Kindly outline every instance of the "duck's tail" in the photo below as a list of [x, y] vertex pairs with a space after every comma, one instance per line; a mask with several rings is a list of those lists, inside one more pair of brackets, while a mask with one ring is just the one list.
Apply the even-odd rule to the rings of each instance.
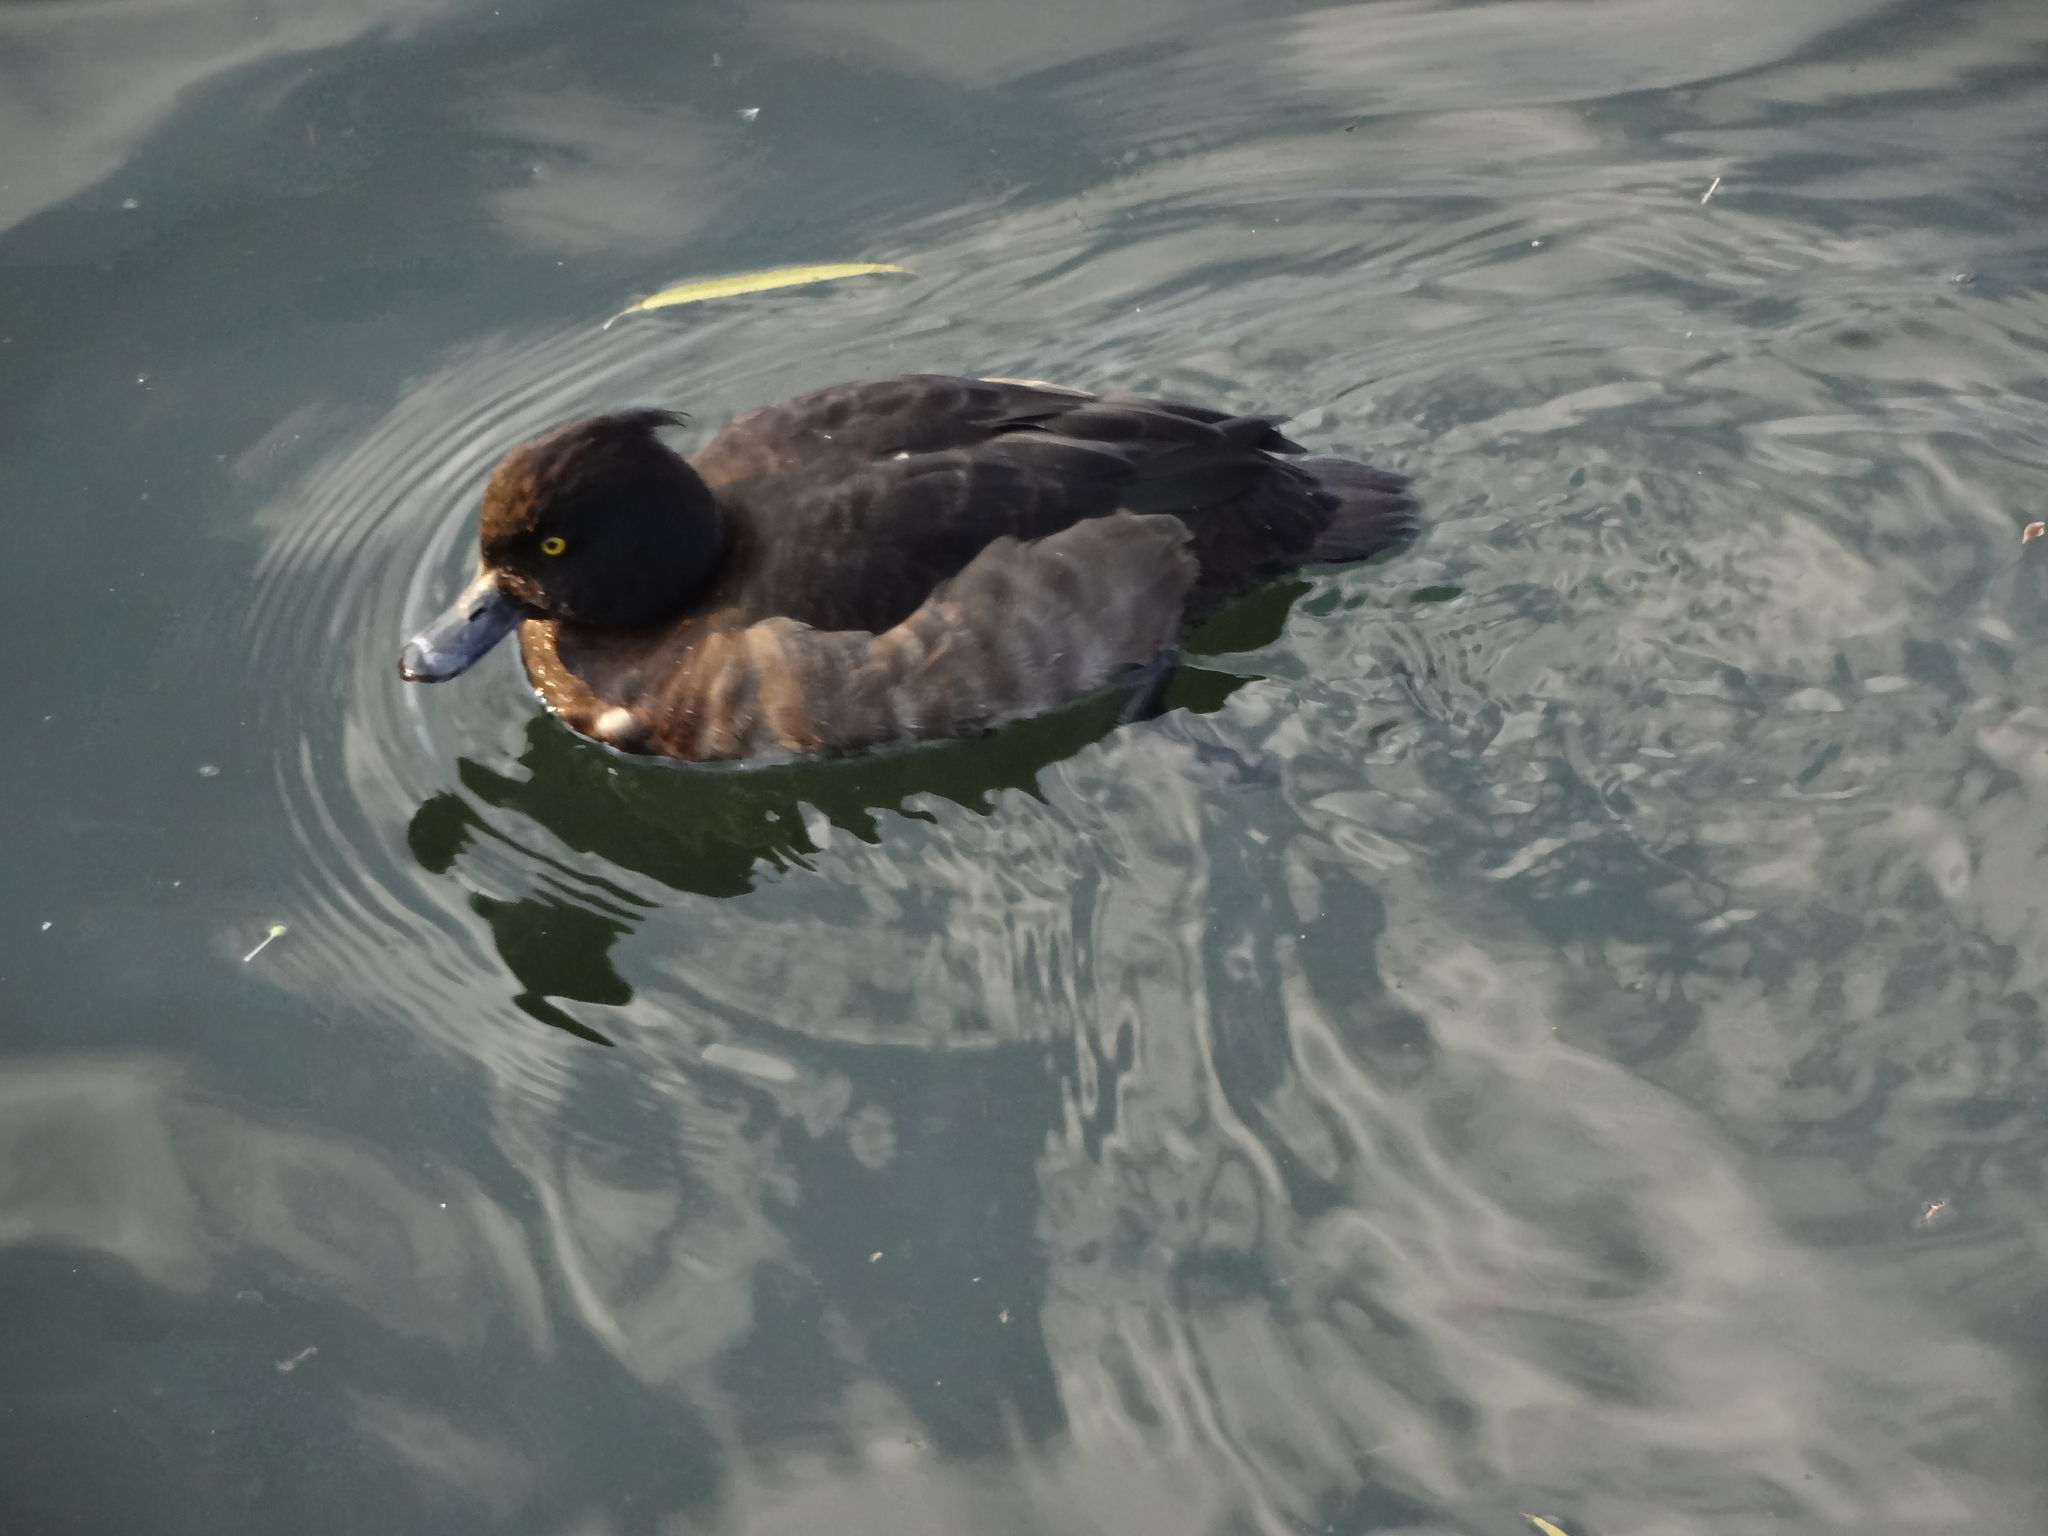
[[1342, 458], [1314, 457], [1292, 461], [1294, 467], [1311, 475], [1319, 489], [1337, 503], [1328, 523], [1318, 535], [1302, 563], [1342, 563], [1359, 561], [1411, 539], [1419, 526], [1407, 477]]

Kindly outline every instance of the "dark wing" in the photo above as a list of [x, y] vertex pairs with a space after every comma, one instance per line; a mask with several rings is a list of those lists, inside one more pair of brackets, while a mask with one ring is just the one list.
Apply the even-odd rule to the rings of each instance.
[[744, 625], [731, 610], [707, 614], [650, 656], [602, 636], [565, 636], [554, 626], [529, 626], [527, 665], [548, 704], [574, 728], [626, 750], [705, 760], [852, 750], [899, 740], [969, 734], [1044, 711], [1097, 689], [1174, 644], [1196, 572], [1186, 527], [1171, 517], [1118, 513], [1080, 523], [1036, 542], [997, 538], [898, 624], [882, 632], [819, 629], [779, 616]]
[[[745, 417], [692, 462], [724, 473], [757, 464], [761, 472], [717, 484], [734, 527], [734, 547], [714, 602], [759, 619], [781, 614], [822, 629], [884, 630], [900, 621], [996, 538], [1036, 539], [1118, 510], [1178, 515], [1192, 532], [1204, 593], [1240, 590], [1305, 557], [1334, 505], [1311, 480], [1271, 456], [1301, 451], [1266, 419], [1138, 398], [1100, 399], [1043, 385], [921, 376], [833, 389]], [[768, 468], [775, 445], [787, 451]]]
[[1003, 431], [1036, 424], [1093, 398], [1084, 392], [1044, 383], [931, 375], [846, 383], [755, 410], [734, 420], [690, 460], [701, 477], [715, 489], [731, 483], [780, 475], [802, 467], [837, 466], [976, 445]]

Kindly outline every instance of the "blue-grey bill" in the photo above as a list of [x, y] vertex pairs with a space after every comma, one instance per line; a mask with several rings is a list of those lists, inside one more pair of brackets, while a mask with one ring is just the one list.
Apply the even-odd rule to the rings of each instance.
[[490, 571], [481, 573], [444, 612], [408, 641], [401, 654], [399, 669], [403, 679], [413, 682], [436, 682], [450, 679], [469, 669], [527, 616], [522, 607], [504, 594]]

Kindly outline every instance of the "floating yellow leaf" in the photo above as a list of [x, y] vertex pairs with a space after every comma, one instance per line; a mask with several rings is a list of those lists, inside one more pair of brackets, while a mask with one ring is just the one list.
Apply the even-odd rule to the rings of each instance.
[[638, 300], [604, 323], [606, 328], [626, 315], [712, 299], [822, 282], [857, 275], [881, 273], [909, 273], [909, 269], [890, 263], [841, 263], [784, 267], [696, 280], [672, 286]]
[[1543, 1536], [1567, 1536], [1566, 1532], [1553, 1523], [1539, 1516], [1526, 1512], [1519, 1512], [1525, 1520], [1529, 1521]]

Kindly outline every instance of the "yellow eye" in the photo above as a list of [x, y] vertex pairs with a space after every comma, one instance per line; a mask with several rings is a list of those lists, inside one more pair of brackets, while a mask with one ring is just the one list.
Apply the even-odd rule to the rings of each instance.
[[543, 553], [549, 556], [558, 556], [564, 553], [567, 547], [566, 540], [559, 536], [548, 536], [542, 540], [540, 547]]

